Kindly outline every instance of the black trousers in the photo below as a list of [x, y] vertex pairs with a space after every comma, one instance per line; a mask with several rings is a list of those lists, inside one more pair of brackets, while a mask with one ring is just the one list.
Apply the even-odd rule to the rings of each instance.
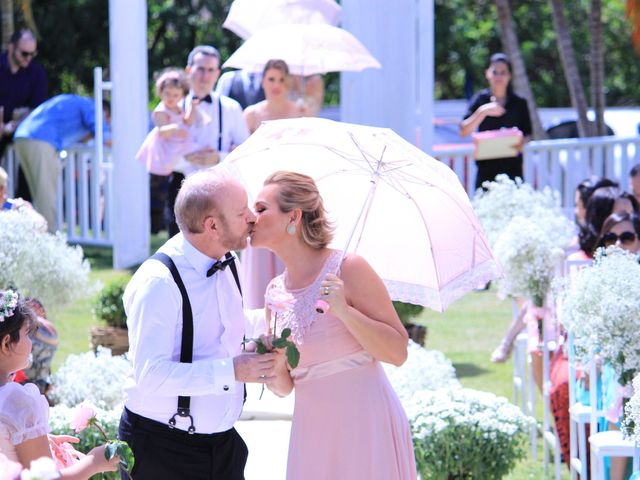
[[[154, 421], [136, 414], [125, 408], [121, 417], [118, 435], [119, 439], [126, 441], [132, 449], [135, 459], [132, 477], [137, 480], [243, 480], [248, 451], [246, 444], [234, 428], [224, 432], [209, 434], [189, 434], [185, 431], [169, 428], [167, 424]], [[123, 474], [121, 479], [127, 478]]]
[[164, 217], [166, 229], [167, 229], [169, 238], [175, 235], [180, 231], [175, 219], [174, 207], [177, 195], [185, 178], [184, 174], [177, 172], [173, 172], [169, 178], [169, 183], [167, 195], [167, 199], [164, 211]]
[[482, 183], [486, 181], [493, 181], [498, 174], [505, 174], [514, 181], [516, 177], [523, 178], [523, 162], [522, 157], [511, 158], [475, 161], [478, 169], [475, 185], [476, 190], [477, 189], [482, 187]]

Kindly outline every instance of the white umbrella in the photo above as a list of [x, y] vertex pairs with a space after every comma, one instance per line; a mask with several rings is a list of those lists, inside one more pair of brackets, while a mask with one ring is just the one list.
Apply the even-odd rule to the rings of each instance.
[[232, 31], [245, 40], [261, 29], [282, 24], [309, 24], [322, 23], [336, 26], [340, 22], [341, 7], [333, 0], [235, 0], [232, 4], [223, 26]]
[[334, 71], [360, 71], [367, 68], [381, 68], [380, 64], [370, 53], [351, 33], [339, 28], [323, 24], [304, 25], [299, 23], [276, 26], [261, 30], [253, 35], [224, 63], [223, 67], [239, 68], [252, 72], [261, 72], [269, 59], [282, 59], [287, 63], [292, 74], [306, 76]]
[[277, 170], [295, 171], [309, 175], [316, 180], [330, 217], [337, 227], [332, 247], [357, 252], [365, 258], [383, 279], [392, 299], [427, 306], [440, 312], [462, 295], [496, 277], [500, 272], [464, 189], [453, 171], [406, 141], [389, 129], [356, 125], [315, 118], [304, 118], [264, 122], [250, 138], [232, 152], [225, 161], [245, 185], [250, 195], [255, 198], [267, 176]]

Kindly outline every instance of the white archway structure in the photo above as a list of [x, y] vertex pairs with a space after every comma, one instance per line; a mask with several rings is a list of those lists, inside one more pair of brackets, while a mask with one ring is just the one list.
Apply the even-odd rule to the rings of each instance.
[[404, 138], [430, 154], [433, 136], [434, 52], [434, 0], [342, 0], [342, 27], [355, 35], [382, 64], [383, 69], [341, 74], [340, 117], [342, 121], [391, 128]]
[[113, 262], [114, 268], [124, 268], [138, 265], [149, 256], [150, 221], [149, 216], [149, 179], [146, 169], [134, 158], [148, 131], [147, 5], [146, 0], [109, 0], [110, 60], [112, 128], [112, 154], [114, 163]]

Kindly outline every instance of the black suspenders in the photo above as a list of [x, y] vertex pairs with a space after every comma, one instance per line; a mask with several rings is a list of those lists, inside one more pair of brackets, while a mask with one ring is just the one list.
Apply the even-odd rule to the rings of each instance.
[[[183, 327], [182, 331], [180, 361], [182, 363], [192, 363], [194, 327], [193, 326], [193, 315], [192, 310], [186, 289], [175, 264], [169, 255], [158, 252], [149, 258], [160, 261], [167, 267], [180, 291], [183, 303], [182, 314]], [[169, 419], [168, 423], [169, 427], [174, 428], [176, 424], [176, 415], [182, 417], [188, 417], [190, 421], [190, 425], [188, 429], [188, 433], [192, 434], [196, 432], [193, 419], [190, 413], [190, 397], [179, 396], [178, 401], [177, 412]], [[231, 262], [229, 265], [240, 293], [242, 295], [239, 278], [235, 262]], [[225, 256], [226, 260], [232, 257], [232, 253], [227, 253]], [[245, 399], [246, 397], [246, 388], [245, 390]]]
[[[222, 151], [223, 127], [223, 120], [221, 98], [221, 94], [215, 94], [211, 97], [215, 97], [217, 99], [218, 121], [218, 152]], [[186, 110], [186, 97], [183, 101], [183, 110]]]

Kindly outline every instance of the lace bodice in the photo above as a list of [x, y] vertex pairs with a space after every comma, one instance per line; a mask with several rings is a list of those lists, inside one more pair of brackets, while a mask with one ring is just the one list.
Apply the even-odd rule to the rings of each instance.
[[292, 332], [292, 337], [295, 342], [300, 345], [304, 343], [304, 336], [311, 326], [321, 314], [316, 311], [315, 306], [317, 301], [320, 297], [319, 293], [321, 284], [327, 273], [335, 273], [338, 267], [342, 255], [342, 251], [332, 251], [313, 283], [301, 289], [292, 290], [288, 290], [285, 285], [285, 280], [287, 275], [287, 271], [275, 278], [272, 282], [269, 288], [273, 288], [282, 291], [287, 292], [293, 296], [295, 300], [293, 308], [281, 313], [277, 314], [277, 335], [285, 328], [290, 328]]

